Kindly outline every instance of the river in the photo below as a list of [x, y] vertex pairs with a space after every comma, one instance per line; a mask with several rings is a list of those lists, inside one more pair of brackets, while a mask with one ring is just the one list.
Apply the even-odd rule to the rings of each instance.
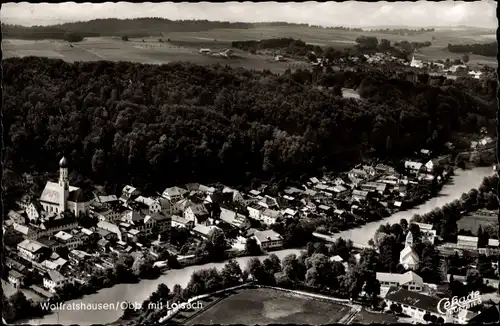
[[[427, 213], [436, 207], [440, 207], [456, 199], [460, 198], [461, 194], [479, 186], [484, 177], [492, 174], [491, 166], [486, 168], [476, 168], [469, 170], [456, 170], [455, 175], [450, 183], [446, 184], [438, 196], [413, 209], [399, 212], [380, 221], [370, 223], [357, 228], [341, 232], [337, 235], [360, 244], [367, 244], [381, 224], [391, 223], [397, 223], [403, 218], [410, 220], [413, 215]], [[67, 303], [111, 303], [125, 301], [142, 303], [157, 288], [158, 284], [165, 283], [171, 290], [176, 283], [184, 287], [189, 281], [192, 273], [197, 270], [215, 267], [219, 269], [223, 267], [224, 263], [211, 263], [203, 265], [187, 267], [181, 270], [170, 270], [156, 280], [144, 280], [136, 284], [121, 284], [101, 290], [95, 294], [84, 296], [83, 298], [70, 301]], [[82, 325], [111, 323], [121, 317], [122, 310], [109, 310], [88, 311], [80, 310], [74, 311], [66, 310], [44, 316], [43, 318], [26, 321], [30, 324], [77, 324]], [[300, 254], [300, 249], [288, 249], [275, 252], [280, 259], [291, 253]], [[243, 257], [236, 259], [243, 270], [251, 257]]]

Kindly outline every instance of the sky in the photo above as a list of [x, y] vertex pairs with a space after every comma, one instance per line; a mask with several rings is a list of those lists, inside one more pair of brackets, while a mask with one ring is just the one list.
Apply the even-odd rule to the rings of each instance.
[[123, 2], [113, 3], [109, 2], [100, 4], [67, 2], [59, 4], [6, 3], [1, 6], [1, 23], [18, 24], [27, 26], [38, 25], [48, 25], [101, 18], [121, 18], [158, 17], [174, 20], [189, 19], [200, 19], [216, 21], [245, 22], [266, 22], [275, 21], [329, 26], [372, 27], [376, 26], [443, 27], [461, 25], [479, 27], [494, 28], [498, 26], [496, 15], [496, 4], [494, 0], [485, 0], [473, 2], [450, 1], [432, 2], [423, 1], [413, 2], [355, 2], [357, 1], [319, 3], [315, 2], [293, 3], [259, 2], [261, 3], [244, 2], [210, 3], [206, 2], [196, 3], [129, 3]]

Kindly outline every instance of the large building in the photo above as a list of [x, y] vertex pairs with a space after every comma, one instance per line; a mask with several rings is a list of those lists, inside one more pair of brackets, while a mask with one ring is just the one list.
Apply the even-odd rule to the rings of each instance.
[[77, 217], [83, 214], [87, 213], [89, 204], [86, 200], [82, 190], [80, 188], [69, 185], [67, 161], [64, 156], [59, 163], [60, 168], [59, 173], [59, 178], [58, 182], [47, 182], [39, 201], [43, 209], [44, 210], [49, 213], [60, 213], [66, 211], [71, 211]]

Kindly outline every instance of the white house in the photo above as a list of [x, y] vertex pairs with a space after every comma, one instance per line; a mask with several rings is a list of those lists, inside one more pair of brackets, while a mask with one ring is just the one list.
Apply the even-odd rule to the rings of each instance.
[[228, 187], [225, 187], [222, 192], [225, 193], [232, 193], [233, 198], [233, 202], [235, 202], [239, 203], [243, 205], [246, 203], [244, 198], [240, 192], [236, 190], [232, 189]]
[[56, 288], [63, 286], [63, 285], [72, 281], [71, 279], [64, 276], [59, 272], [55, 270], [49, 270], [43, 279], [43, 284], [45, 288], [54, 293], [56, 292]]
[[158, 213], [162, 211], [162, 206], [159, 201], [160, 200], [149, 197], [138, 196], [134, 201], [139, 202], [147, 206], [148, 206], [149, 211], [151, 214]]
[[29, 260], [34, 261], [39, 261], [44, 252], [44, 251], [47, 247], [40, 243], [40, 242], [33, 240], [26, 239], [18, 244], [17, 243], [17, 248], [20, 255], [21, 256]]
[[17, 271], [15, 270], [9, 270], [8, 277], [8, 281], [15, 287], [13, 288], [18, 288], [22, 286], [23, 285], [25, 276]]
[[249, 205], [247, 208], [250, 217], [254, 219], [259, 220], [261, 219], [261, 215], [265, 208], [255, 203], [256, 204]]
[[263, 250], [277, 249], [282, 247], [283, 245], [283, 239], [281, 235], [272, 230], [266, 230], [264, 231], [256, 231], [253, 236], [255, 239], [257, 243], [261, 248]]
[[475, 237], [458, 235], [457, 238], [457, 247], [464, 249], [477, 249], [478, 245], [478, 237]]
[[418, 275], [412, 271], [409, 271], [403, 274], [385, 273], [381, 273], [377, 272], [376, 277], [382, 287], [390, 287], [394, 286], [403, 288], [410, 291], [415, 291], [419, 292], [424, 290], [424, 283], [422, 278]]
[[261, 217], [261, 221], [268, 225], [270, 225], [275, 224], [278, 218], [282, 217], [282, 215], [279, 211], [271, 209], [266, 209], [262, 212]]
[[421, 168], [422, 168], [423, 164], [419, 162], [409, 161], [405, 161], [405, 165], [404, 163], [405, 169], [408, 169], [411, 173], [416, 173], [420, 172]]
[[169, 187], [171, 188], [166, 188], [162, 194], [162, 197], [174, 202], [179, 200], [182, 199], [185, 194], [189, 192], [185, 189], [178, 187]]
[[393, 304], [401, 305], [403, 313], [422, 323], [428, 323], [424, 320], [424, 316], [427, 312], [432, 316], [433, 314], [437, 318], [441, 317], [441, 318], [445, 319], [447, 315], [442, 315], [438, 310], [438, 305], [440, 301], [440, 298], [426, 295], [413, 291], [406, 290], [400, 287], [391, 287], [384, 298], [388, 308]]
[[200, 224], [204, 222], [208, 219], [209, 215], [209, 213], [205, 206], [202, 204], [196, 204], [198, 205], [194, 205], [190, 206], [184, 211], [183, 216], [186, 220], [194, 222], [194, 224]]

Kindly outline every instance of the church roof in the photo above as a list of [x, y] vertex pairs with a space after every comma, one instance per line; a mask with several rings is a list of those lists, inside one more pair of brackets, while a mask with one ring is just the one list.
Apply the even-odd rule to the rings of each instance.
[[59, 162], [59, 166], [62, 168], [66, 168], [67, 166], [67, 161], [65, 157], [62, 157], [60, 161]]
[[67, 200], [71, 202], [81, 203], [86, 201], [85, 198], [84, 192], [80, 189], [77, 189], [73, 191], [70, 191], [68, 196]]
[[[54, 204], [58, 204], [59, 202], [61, 188], [58, 183], [52, 182], [48, 181], [50, 182], [47, 182], [45, 187], [40, 197], [40, 201], [41, 201]], [[81, 189], [73, 186], [69, 186], [69, 189], [70, 193], [74, 191]]]
[[419, 257], [418, 256], [413, 250], [411, 247], [407, 246], [401, 251], [400, 256], [400, 260], [403, 261], [403, 260], [408, 261], [406, 260], [411, 259], [415, 262], [417, 262], [419, 261]]

